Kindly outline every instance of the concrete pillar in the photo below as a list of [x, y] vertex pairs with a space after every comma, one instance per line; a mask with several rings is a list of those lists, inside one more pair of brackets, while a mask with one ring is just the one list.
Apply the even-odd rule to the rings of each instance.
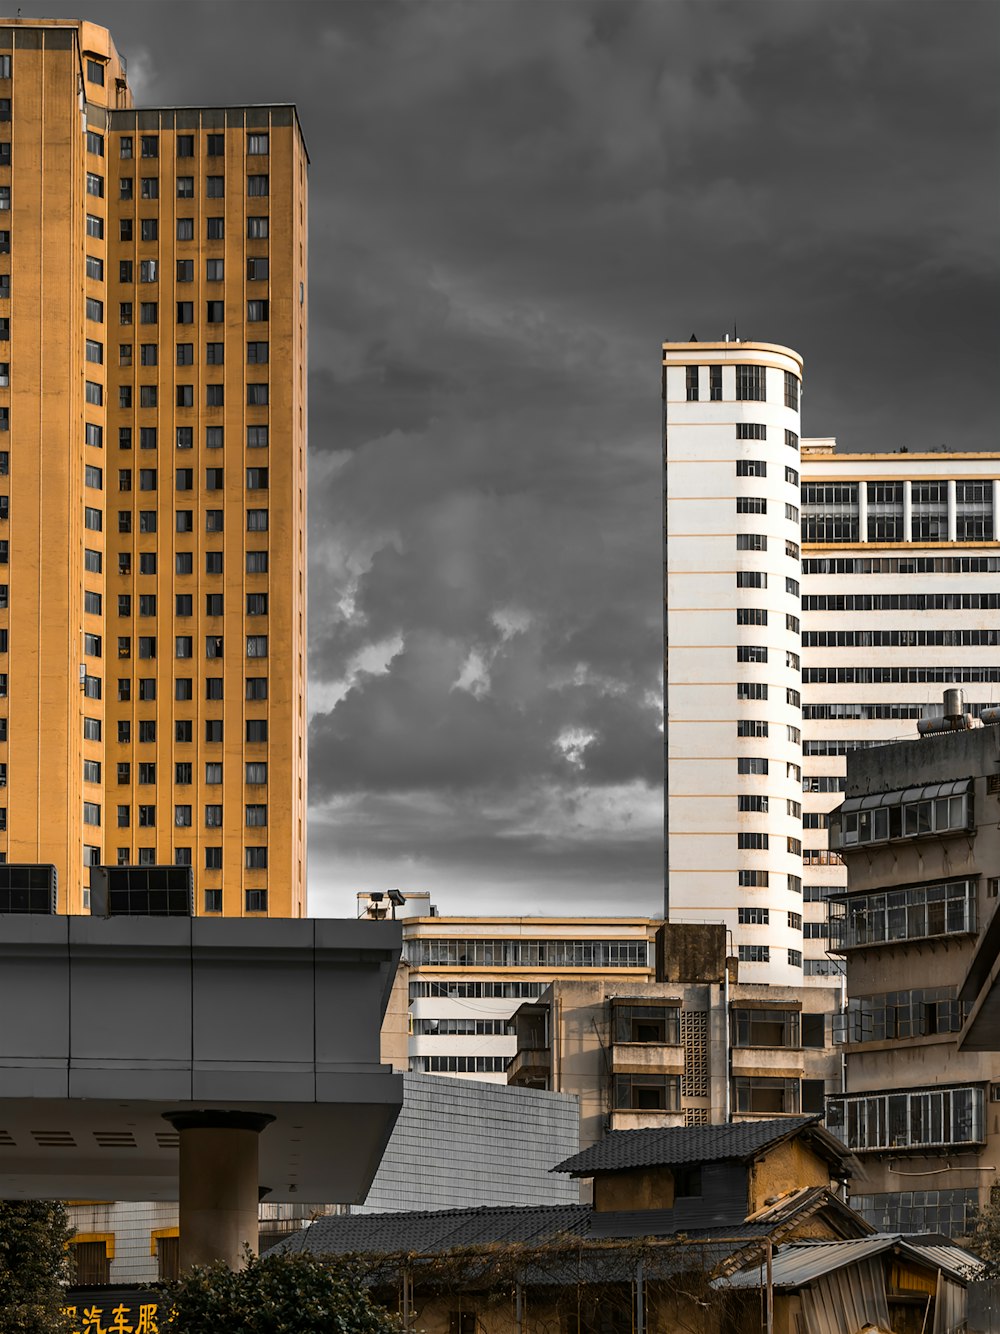
[[903, 483], [903, 525], [904, 531], [902, 540], [906, 542], [912, 541], [912, 500], [911, 481], [907, 478]]
[[866, 544], [868, 540], [868, 482], [862, 478], [858, 484], [859, 541]]
[[957, 539], [957, 519], [956, 482], [953, 478], [947, 481], [947, 511], [948, 541], [954, 543]]
[[205, 1110], [165, 1114], [179, 1134], [180, 1148], [179, 1181], [179, 1264], [181, 1271], [222, 1260], [234, 1271], [242, 1266], [245, 1246], [258, 1253], [258, 1200], [259, 1196], [258, 1135], [274, 1118], [267, 1114]]

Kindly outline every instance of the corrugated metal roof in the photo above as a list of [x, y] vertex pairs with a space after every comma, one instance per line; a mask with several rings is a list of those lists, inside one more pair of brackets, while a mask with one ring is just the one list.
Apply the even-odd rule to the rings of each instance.
[[[982, 1264], [975, 1256], [959, 1247], [936, 1245], [923, 1246], [898, 1234], [876, 1234], [855, 1240], [795, 1242], [775, 1248], [772, 1265], [774, 1287], [796, 1289], [834, 1271], [888, 1251], [895, 1250], [963, 1282], [973, 1278], [982, 1268]], [[760, 1284], [760, 1264], [751, 1268], [716, 1281], [716, 1286], [755, 1288]]]
[[763, 1150], [808, 1128], [831, 1153], [848, 1157], [848, 1150], [820, 1126], [819, 1116], [802, 1116], [718, 1125], [671, 1127], [632, 1130], [612, 1131], [596, 1144], [556, 1165], [550, 1170], [577, 1176], [590, 1176], [596, 1172], [622, 1170], [636, 1167], [751, 1159]]

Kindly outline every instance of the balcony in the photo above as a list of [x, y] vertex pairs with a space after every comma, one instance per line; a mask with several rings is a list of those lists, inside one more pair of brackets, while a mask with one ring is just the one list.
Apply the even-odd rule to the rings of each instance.
[[530, 1087], [547, 1086], [551, 1070], [551, 1052], [549, 1047], [519, 1047], [507, 1067], [507, 1083]]
[[736, 1075], [763, 1075], [796, 1078], [801, 1077], [803, 1066], [803, 1049], [784, 1047], [784, 1048], [733, 1047], [731, 1051], [732, 1073]]
[[680, 1044], [662, 1043], [638, 1043], [614, 1042], [612, 1049], [612, 1069], [614, 1074], [645, 1074], [649, 1073], [682, 1075], [684, 1070], [684, 1048]]

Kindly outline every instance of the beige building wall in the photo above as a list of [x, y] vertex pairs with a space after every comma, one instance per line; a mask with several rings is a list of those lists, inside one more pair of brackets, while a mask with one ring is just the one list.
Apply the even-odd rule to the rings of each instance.
[[10, 511], [0, 515], [0, 541], [6, 539], [5, 664], [0, 664], [8, 702], [5, 827], [0, 843], [8, 861], [56, 863], [60, 911], [86, 911], [88, 863], [181, 863], [194, 867], [198, 911], [296, 916], [304, 913], [306, 762], [305, 730], [306, 296], [306, 150], [293, 106], [133, 110], [124, 66], [107, 31], [88, 24], [20, 21], [0, 26], [0, 116], [8, 116], [11, 167], [0, 166], [0, 189], [9, 180], [5, 268], [13, 276], [0, 316], [9, 320], [6, 457], [0, 466]]

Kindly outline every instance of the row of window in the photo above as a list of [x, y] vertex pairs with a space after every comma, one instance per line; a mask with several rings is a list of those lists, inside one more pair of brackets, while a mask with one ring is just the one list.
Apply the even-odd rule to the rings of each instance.
[[[770, 883], [770, 871], [744, 868], [738, 871], [738, 883], [741, 888], [767, 888]], [[786, 878], [788, 891], [798, 893], [802, 893], [802, 880], [798, 875], [788, 874]]]
[[[736, 550], [741, 551], [753, 551], [762, 552], [768, 550], [768, 540], [766, 534], [752, 533], [741, 533], [736, 535]], [[796, 560], [800, 559], [800, 548], [798, 544], [786, 538], [785, 545], [785, 556]]]
[[[245, 551], [245, 571], [248, 575], [267, 574], [269, 565], [267, 549]], [[193, 573], [194, 553], [189, 551], [175, 552], [175, 574], [184, 577]], [[157, 552], [139, 552], [138, 574], [154, 577], [157, 573]], [[223, 551], [206, 551], [205, 556], [205, 575], [221, 575], [223, 571]], [[85, 548], [85, 568], [87, 572], [101, 574], [103, 566], [103, 555], [99, 550]], [[103, 599], [100, 593], [88, 590], [84, 593], [84, 610], [89, 614], [102, 615]], [[139, 599], [139, 615], [155, 615], [155, 594], [140, 594]], [[131, 552], [119, 552], [118, 557], [118, 575], [129, 575], [132, 569]], [[118, 616], [131, 615], [130, 602], [131, 595], [121, 594], [118, 598]], [[216, 615], [222, 612], [207, 610], [208, 606], [215, 607], [222, 604], [206, 601], [206, 614]], [[178, 594], [177, 610], [183, 605], [178, 599], [191, 595]], [[206, 594], [206, 599], [220, 597], [220, 594]], [[176, 614], [190, 614], [178, 610]]]
[[[754, 756], [737, 758], [737, 773], [743, 775], [769, 775], [769, 759]], [[801, 766], [790, 762], [785, 762], [785, 776], [796, 781], [801, 780]]]
[[[860, 485], [856, 482], [835, 483], [805, 482], [802, 486], [802, 505], [831, 505], [858, 506]], [[906, 482], [867, 482], [867, 500], [870, 505], [903, 508]], [[910, 482], [911, 503], [916, 506], [947, 506], [949, 482], [945, 480], [933, 482]], [[957, 505], [991, 505], [993, 497], [993, 480], [975, 481], [955, 481], [956, 501]]]
[[[245, 443], [247, 448], [266, 448], [269, 443], [269, 429], [267, 425], [247, 425]], [[220, 449], [224, 447], [224, 432], [222, 426], [206, 426], [204, 439], [205, 449]], [[139, 447], [143, 450], [156, 450], [158, 442], [158, 429], [154, 426], [139, 427]], [[176, 449], [183, 450], [193, 448], [194, 439], [192, 426], [177, 426], [175, 434]], [[87, 423], [86, 428], [86, 443], [97, 448], [103, 448], [103, 427]], [[118, 448], [123, 451], [132, 451], [133, 433], [131, 426], [123, 426], [118, 429]]]
[[[245, 823], [247, 827], [267, 827], [267, 804], [245, 804]], [[136, 809], [138, 828], [157, 828], [156, 805], [139, 805]], [[173, 824], [177, 827], [191, 827], [193, 822], [193, 806], [189, 804], [175, 804]], [[222, 816], [223, 808], [221, 804], [205, 804], [204, 809], [204, 827], [214, 828], [222, 827]], [[246, 848], [246, 866], [257, 868], [267, 866], [267, 848]], [[84, 822], [93, 825], [101, 825], [101, 808], [99, 804], [84, 802]], [[117, 827], [126, 829], [131, 823], [131, 807], [121, 803], [117, 808]]]
[[866, 557], [808, 557], [803, 562], [803, 572], [809, 574], [923, 574], [946, 573], [1000, 573], [1000, 556]]
[[836, 667], [808, 667], [803, 670], [803, 683], [844, 684], [886, 684], [891, 683], [908, 684], [931, 683], [958, 684], [963, 683], [1000, 683], [1000, 667], [988, 667], [963, 664], [951, 666]]
[[[251, 406], [267, 406], [269, 402], [269, 385], [265, 382], [248, 382], [246, 386], [246, 405]], [[205, 387], [205, 407], [221, 407], [225, 405], [225, 387], [223, 383], [207, 383]], [[175, 406], [191, 408], [195, 406], [195, 386], [191, 384], [176, 384], [175, 389]], [[142, 408], [156, 408], [158, 404], [158, 384], [139, 385], [139, 397], [138, 406]], [[88, 403], [100, 406], [103, 401], [103, 386], [96, 382], [87, 381], [86, 399]], [[133, 385], [123, 384], [118, 387], [118, 406], [122, 409], [132, 408], [133, 404]]]
[[[768, 683], [751, 681], [737, 682], [737, 698], [741, 700], [766, 700], [770, 697]], [[787, 686], [785, 690], [786, 703], [792, 707], [797, 708], [801, 707], [801, 696], [799, 691]]]
[[[771, 799], [765, 794], [750, 793], [738, 795], [738, 811], [743, 812], [757, 812], [768, 813]], [[785, 798], [786, 813], [794, 818], [799, 818], [802, 814], [800, 802]]]
[[[737, 737], [750, 737], [759, 738], [768, 736], [770, 725], [766, 720], [737, 720]], [[786, 739], [797, 745], [801, 740], [801, 733], [799, 728], [785, 724]]]
[[[741, 906], [738, 910], [738, 922], [742, 925], [771, 925], [771, 910], [767, 908], [758, 906]], [[787, 924], [792, 930], [801, 930], [803, 925], [801, 914], [789, 911], [786, 915], [788, 919]], [[779, 922], [776, 910], [774, 924]]]
[[[747, 459], [736, 460], [736, 476], [767, 477], [767, 464], [765, 460]], [[797, 487], [799, 483], [799, 471], [787, 466], [784, 469], [785, 482]], [[764, 431], [764, 427], [754, 428]], [[741, 428], [737, 427], [738, 436]]]
[[[246, 510], [246, 532], [267, 532], [269, 525], [269, 513], [267, 509], [255, 508]], [[142, 534], [155, 534], [158, 530], [158, 510], [140, 510], [137, 514], [137, 531]], [[221, 509], [204, 510], [205, 532], [218, 533], [224, 530], [225, 511]], [[194, 510], [176, 510], [175, 515], [175, 531], [181, 533], [194, 533]], [[84, 511], [84, 525], [89, 531], [103, 532], [103, 510], [87, 506]], [[133, 528], [133, 512], [129, 510], [119, 510], [117, 530], [120, 534], [132, 533]], [[0, 507], [0, 519], [9, 518], [9, 497], [8, 504]]]
[[516, 1025], [513, 1021], [503, 1019], [417, 1018], [412, 1021], [412, 1033], [417, 1036], [510, 1036], [516, 1033]]
[[732, 1045], [739, 1048], [824, 1048], [826, 1044], [826, 1016], [822, 1013], [801, 1013], [796, 1010], [774, 1010], [740, 1009], [734, 1007], [731, 1017]]
[[965, 878], [861, 895], [830, 903], [830, 923], [833, 948], [839, 951], [882, 943], [972, 932], [977, 928], [977, 879]]
[[641, 940], [596, 940], [476, 939], [421, 938], [410, 943], [407, 950], [408, 960], [414, 966], [539, 967], [648, 967], [648, 942]]
[[[245, 637], [246, 657], [262, 659], [268, 657], [268, 635], [250, 634]], [[157, 636], [138, 636], [137, 641], [137, 657], [142, 660], [155, 660], [157, 656]], [[174, 637], [174, 658], [179, 659], [191, 659], [194, 653], [194, 636], [179, 635]], [[224, 657], [224, 635], [205, 635], [205, 657], [210, 660]], [[117, 655], [119, 659], [129, 659], [132, 655], [132, 640], [130, 636], [118, 636]], [[85, 651], [89, 656], [102, 657], [100, 636], [88, 635], [85, 639]]]
[[979, 1206], [979, 1190], [975, 1187], [956, 1189], [936, 1189], [858, 1194], [851, 1190], [849, 1199], [850, 1207], [864, 1217], [878, 1232], [899, 1234], [935, 1233], [958, 1239], [971, 1234]]
[[[889, 719], [908, 720], [917, 720], [940, 713], [941, 707], [920, 703], [892, 703], [886, 704], [848, 703], [838, 703], [803, 705], [802, 718], [810, 720], [885, 720]], [[966, 711], [976, 716], [991, 705], [984, 703], [966, 703]]]
[[[246, 135], [246, 156], [267, 156], [269, 152], [269, 136], [267, 132], [254, 131]], [[224, 133], [208, 132], [204, 140], [204, 150], [207, 157], [224, 156], [226, 149], [226, 137]], [[159, 134], [144, 134], [139, 136], [140, 157], [144, 159], [154, 159], [159, 157]], [[196, 136], [191, 134], [175, 134], [174, 139], [177, 158], [192, 158], [195, 154]], [[93, 131], [87, 131], [87, 150], [100, 156], [104, 156], [104, 141], [102, 136]], [[132, 159], [134, 155], [134, 135], [119, 135], [119, 154], [122, 159]], [[103, 77], [95, 81], [103, 84]], [[88, 66], [96, 63], [88, 61]], [[103, 76], [103, 67], [99, 67]]]
[[[269, 215], [248, 215], [246, 238], [252, 240], [269, 240]], [[159, 217], [138, 218], [140, 226], [139, 239], [143, 242], [157, 242]], [[195, 218], [191, 217], [176, 218], [176, 240], [182, 242], [194, 241]], [[225, 240], [225, 217], [219, 216], [206, 218], [206, 240]], [[86, 234], [93, 239], [104, 240], [104, 218], [89, 212], [86, 216]], [[247, 277], [253, 280], [267, 277], [267, 257], [248, 261]], [[130, 217], [119, 218], [119, 241], [134, 240], [134, 220]], [[263, 270], [250, 271], [250, 263], [264, 266]], [[194, 261], [182, 261], [189, 264]], [[133, 281], [129, 278], [121, 281]]]
[[806, 595], [802, 601], [803, 609], [811, 611], [839, 611], [948, 610], [994, 610], [1000, 608], [1000, 592], [975, 592], [971, 593], [943, 592], [944, 593]]
[[[267, 364], [269, 360], [269, 342], [256, 340], [246, 342], [246, 361], [248, 365]], [[225, 363], [225, 344], [221, 342], [207, 342], [205, 346], [205, 364], [220, 365]], [[158, 364], [159, 343], [143, 343], [139, 345], [140, 366], [151, 367]], [[194, 345], [190, 343], [178, 343], [176, 349], [177, 365], [194, 365]], [[119, 366], [129, 366], [133, 364], [134, 344], [122, 342], [119, 346]], [[93, 340], [87, 340], [87, 359], [94, 361], [103, 361], [103, 345]]]
[[[739, 589], [749, 587], [766, 589], [768, 585], [768, 575], [765, 571], [737, 570], [736, 575], [736, 584]], [[786, 575], [785, 580], [785, 592], [796, 597], [800, 596], [800, 586], [799, 581]]]
[[[759, 645], [737, 645], [737, 662], [742, 663], [752, 663], [763, 664], [768, 662], [768, 647]], [[796, 671], [800, 670], [801, 663], [799, 654], [786, 649], [785, 654], [785, 664], [786, 668]]]
[[[758, 514], [762, 515], [767, 513], [767, 499], [760, 497], [742, 496], [736, 498], [736, 514]], [[785, 518], [797, 524], [799, 523], [799, 511], [797, 507], [785, 502]]]
[[[269, 300], [255, 298], [246, 300], [246, 322], [251, 323], [267, 323], [269, 318]], [[224, 324], [226, 319], [226, 301], [215, 299], [205, 302], [205, 324]], [[139, 302], [139, 325], [151, 326], [159, 324], [159, 303], [155, 301]], [[177, 301], [175, 315], [177, 325], [194, 324], [194, 301]], [[102, 302], [95, 298], [87, 298], [87, 319], [94, 323], [104, 323], [104, 307]], [[134, 302], [128, 301], [119, 303], [119, 325], [132, 326], [134, 318]], [[0, 299], [10, 299], [10, 283], [0, 282]], [[186, 361], [178, 364], [194, 364]]]
[[[249, 786], [265, 786], [267, 782], [267, 762], [253, 761], [244, 764], [244, 781]], [[157, 767], [155, 762], [141, 762], [136, 767], [138, 785], [155, 785], [157, 781]], [[179, 762], [174, 765], [174, 783], [179, 786], [191, 785], [193, 781], [193, 766], [191, 762]], [[223, 766], [221, 762], [205, 762], [205, 784], [209, 786], [223, 784]], [[84, 759], [84, 781], [101, 783], [101, 761]], [[117, 762], [117, 781], [119, 785], [129, 785], [132, 780], [132, 765], [130, 761]]]
[[913, 799], [888, 801], [883, 805], [866, 809], [844, 810], [839, 815], [838, 845], [845, 847], [964, 831], [972, 826], [972, 811], [971, 792], [929, 797], [914, 795]]
[[773, 953], [776, 961], [779, 953], [787, 953], [787, 960], [790, 967], [801, 968], [803, 964], [802, 951], [790, 948], [785, 951], [781, 951], [777, 948], [764, 945], [746, 945], [740, 944], [738, 948], [738, 957], [740, 962], [753, 963], [770, 963]]
[[1000, 646], [1000, 630], [969, 629], [963, 628], [934, 630], [919, 629], [806, 631], [802, 638], [803, 647], [892, 647], [901, 646], [912, 647], [935, 646]]
[[[159, 282], [161, 274], [161, 265], [157, 259], [143, 259], [138, 263], [138, 280], [140, 284]], [[269, 260], [265, 257], [247, 259], [247, 280], [252, 281], [266, 280], [269, 276]], [[225, 260], [221, 258], [210, 258], [205, 260], [205, 281], [210, 282], [223, 282], [225, 277]], [[194, 259], [177, 259], [175, 272], [176, 282], [182, 284], [194, 281]], [[102, 282], [104, 277], [103, 261], [98, 258], [87, 256], [87, 277]], [[133, 260], [120, 260], [119, 265], [119, 282], [123, 284], [133, 283], [135, 270]], [[152, 224], [156, 219], [149, 219]]]
[[[247, 616], [266, 615], [268, 611], [268, 593], [246, 593], [245, 612]], [[224, 614], [224, 595], [220, 593], [206, 593], [205, 598], [205, 616], [218, 618]], [[136, 599], [138, 616], [143, 617], [154, 617], [157, 613], [157, 594], [141, 594]], [[175, 594], [174, 617], [179, 618], [191, 617], [194, 613], [193, 594]], [[132, 594], [118, 594], [117, 615], [121, 618], [130, 618], [132, 614]], [[266, 562], [262, 565], [255, 563], [255, 569], [266, 569]]]
[[[753, 625], [766, 626], [768, 622], [768, 609], [743, 607], [736, 610], [736, 624], [741, 625]], [[792, 633], [800, 633], [800, 620], [796, 616], [785, 613], [785, 629]]]
[[539, 997], [549, 984], [543, 981], [513, 981], [495, 982], [487, 981], [411, 980], [409, 984], [409, 1000], [436, 997], [454, 999], [481, 999], [485, 998], [522, 999], [531, 999]]
[[959, 1143], [975, 1143], [984, 1140], [984, 1091], [980, 1088], [965, 1087], [857, 1096], [831, 1097], [827, 1106], [827, 1128], [843, 1140], [852, 1151], [915, 1148], [938, 1146], [947, 1148]]
[[[759, 365], [735, 365], [735, 394], [737, 401], [766, 401], [767, 368]], [[709, 401], [721, 401], [723, 396], [723, 377], [721, 365], [707, 367], [691, 366], [686, 367], [686, 401], [699, 401], [702, 369], [708, 369]], [[784, 375], [784, 405], [797, 411], [799, 404], [800, 382], [794, 374], [786, 371]], [[786, 431], [786, 445], [788, 442], [787, 436], [794, 433]], [[795, 446], [799, 442], [795, 437]]]
[[911, 1038], [941, 1033], [960, 1032], [971, 1007], [971, 1003], [957, 1000], [954, 987], [938, 987], [916, 988], [864, 996], [851, 996], [848, 1001], [848, 1036], [850, 1041], [857, 1043]]
[[[950, 540], [947, 513], [936, 514], [913, 513], [911, 518], [910, 535], [907, 539], [903, 514], [869, 514], [867, 525], [867, 540], [872, 543], [905, 542], [944, 542]], [[857, 516], [826, 510], [803, 513], [801, 536], [803, 543], [857, 543], [860, 539], [860, 523]], [[955, 541], [992, 541], [994, 537], [993, 517], [988, 514], [968, 514], [958, 513], [956, 517]]]
[[[269, 469], [265, 466], [252, 466], [245, 469], [245, 486], [247, 490], [269, 490]], [[225, 483], [224, 468], [211, 466], [205, 469], [204, 491], [222, 491]], [[156, 468], [143, 468], [137, 474], [138, 490], [146, 492], [158, 490], [158, 476]], [[175, 471], [174, 484], [177, 491], [194, 491], [195, 474], [192, 468], [182, 468]], [[102, 490], [103, 482], [102, 469], [92, 465], [86, 465], [85, 485]], [[118, 471], [118, 490], [125, 492], [132, 491], [133, 473], [131, 468], [123, 468]]]
[[[253, 173], [246, 176], [247, 197], [260, 198], [269, 196], [269, 175], [265, 173]], [[221, 174], [210, 174], [205, 177], [204, 195], [211, 199], [225, 198], [226, 177]], [[156, 200], [160, 197], [158, 176], [140, 176], [138, 198], [145, 200]], [[105, 177], [99, 173], [87, 171], [86, 176], [86, 193], [95, 198], [105, 198]], [[193, 199], [195, 195], [195, 178], [191, 176], [176, 176], [176, 198]], [[120, 176], [118, 200], [128, 201], [137, 197], [135, 193], [135, 178], [131, 176]]]
[[[268, 719], [246, 719], [245, 724], [245, 741], [249, 744], [259, 744], [268, 742]], [[137, 722], [137, 740], [144, 744], [157, 742], [156, 719], [147, 719]], [[178, 743], [193, 743], [193, 719], [177, 719], [174, 724], [174, 740]], [[223, 739], [223, 719], [206, 719], [205, 724], [205, 741], [209, 743], [221, 743]], [[84, 740], [101, 741], [101, 720], [84, 717]], [[131, 720], [121, 718], [117, 723], [117, 743], [130, 744], [132, 740]], [[85, 691], [88, 698], [100, 698], [100, 678], [87, 678], [98, 682], [97, 694]]]

